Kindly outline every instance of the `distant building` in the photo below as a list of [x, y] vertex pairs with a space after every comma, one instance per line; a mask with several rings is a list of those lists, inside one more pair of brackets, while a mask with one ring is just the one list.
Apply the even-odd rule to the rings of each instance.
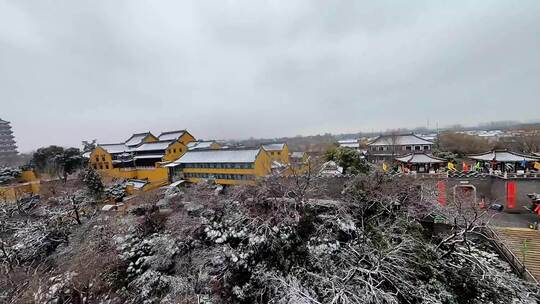
[[4, 160], [17, 155], [17, 148], [16, 144], [10, 124], [10, 122], [0, 119], [0, 161]]
[[290, 160], [289, 159], [289, 149], [287, 144], [285, 143], [272, 143], [268, 144], [263, 144], [262, 146], [265, 151], [267, 151], [273, 161], [276, 161], [282, 164], [289, 164]]
[[358, 139], [346, 139], [344, 140], [340, 140], [338, 141], [339, 147], [348, 148], [358, 150], [360, 149], [360, 143]]
[[222, 145], [216, 141], [212, 140], [208, 140], [206, 141], [193, 141], [188, 143], [187, 146], [188, 150], [192, 151], [195, 150], [221, 149]]
[[373, 162], [380, 161], [392, 161], [395, 157], [411, 153], [419, 153], [417, 152], [431, 153], [434, 142], [422, 138], [414, 134], [410, 133], [411, 134], [394, 134], [382, 135], [376, 138], [368, 144], [367, 156], [369, 161]]
[[291, 164], [296, 165], [300, 165], [304, 164], [308, 162], [310, 158], [308, 154], [305, 152], [300, 152], [296, 151], [298, 152], [293, 152], [290, 154], [290, 158]]
[[434, 142], [438, 138], [438, 134], [436, 133], [432, 133], [428, 134], [418, 134], [416, 135], [426, 140]]

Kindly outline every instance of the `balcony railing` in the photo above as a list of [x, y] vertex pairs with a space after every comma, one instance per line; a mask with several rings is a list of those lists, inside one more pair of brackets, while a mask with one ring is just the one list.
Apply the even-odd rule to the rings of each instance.
[[398, 177], [404, 176], [408, 176], [418, 178], [479, 178], [494, 177], [504, 179], [540, 179], [540, 173], [519, 173], [497, 172], [493, 172], [489, 173], [473, 171], [466, 172], [458, 171], [451, 171], [432, 173], [420, 173], [413, 171], [406, 173], [387, 173], [390, 175]]

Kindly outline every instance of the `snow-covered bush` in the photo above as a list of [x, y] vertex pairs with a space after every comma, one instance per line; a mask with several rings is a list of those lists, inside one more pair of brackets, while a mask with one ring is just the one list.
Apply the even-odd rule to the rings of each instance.
[[104, 186], [101, 177], [97, 171], [90, 167], [89, 167], [80, 172], [79, 177], [82, 181], [88, 190], [90, 194], [97, 198], [100, 198], [104, 191]]
[[[28, 265], [24, 272], [37, 274], [40, 283], [32, 283], [32, 299], [21, 297], [19, 302], [68, 303], [272, 303], [280, 304], [315, 303], [453, 303], [457, 304], [480, 303], [535, 303], [539, 301], [537, 288], [519, 279], [481, 238], [460, 240], [451, 246], [439, 246], [441, 237], [432, 235], [418, 221], [431, 206], [424, 189], [410, 180], [396, 180], [376, 173], [367, 177], [359, 177], [347, 184], [341, 194], [333, 199], [314, 197], [310, 190], [297, 191], [300, 195], [289, 196], [289, 186], [275, 184], [230, 191], [215, 197], [212, 188], [196, 187], [185, 189], [185, 194], [172, 197], [166, 211], [157, 204], [166, 194], [158, 191], [155, 195], [137, 197], [126, 214], [109, 215], [100, 213], [84, 218], [81, 224], [75, 224], [63, 207], [71, 198], [57, 200], [35, 222], [11, 221], [14, 217], [36, 213], [35, 207], [23, 212], [0, 205], [1, 231], [10, 235], [3, 258], [0, 250], [1, 271], [15, 265]], [[8, 292], [0, 291], [0, 295], [15, 300], [21, 291], [0, 276], [0, 287], [11, 286]], [[62, 241], [53, 247], [39, 247], [48, 239]], [[42, 259], [29, 256], [23, 260], [24, 255], [36, 249]], [[31, 268], [35, 265], [47, 265], [43, 273]], [[47, 237], [51, 230], [62, 232], [58, 237]], [[14, 226], [18, 234], [12, 233]]]
[[127, 196], [126, 187], [126, 183], [124, 182], [120, 182], [112, 185], [106, 188], [105, 187], [104, 193], [105, 191], [105, 196], [115, 201], [116, 202], [120, 202], [124, 199], [123, 198]]
[[13, 181], [21, 175], [21, 170], [9, 167], [0, 167], [0, 184], [6, 184]]

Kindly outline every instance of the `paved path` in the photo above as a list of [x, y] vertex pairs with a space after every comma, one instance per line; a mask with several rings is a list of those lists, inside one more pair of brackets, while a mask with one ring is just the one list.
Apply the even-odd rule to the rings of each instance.
[[533, 230], [526, 228], [507, 228], [500, 227], [495, 229], [501, 239], [512, 252], [525, 266], [536, 279], [538, 281], [540, 281], [540, 230]]
[[489, 222], [491, 226], [500, 227], [528, 228], [530, 223], [536, 222], [540, 222], [540, 217], [533, 213], [521, 213], [513, 214], [515, 213], [497, 212], [493, 212], [492, 217]]

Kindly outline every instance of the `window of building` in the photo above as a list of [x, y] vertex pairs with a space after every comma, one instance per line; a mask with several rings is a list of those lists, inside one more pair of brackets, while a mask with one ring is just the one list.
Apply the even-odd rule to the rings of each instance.
[[101, 163], [99, 166], [100, 170], [103, 170], [103, 165]]
[[106, 170], [107, 169], [109, 169], [109, 165], [107, 162], [105, 165]]
[[105, 156], [102, 156], [102, 161], [105, 161]]
[[94, 163], [93, 167], [96, 171], [98, 167], [96, 164], [95, 165]]
[[410, 146], [406, 146], [406, 150], [409, 151], [413, 150], [412, 149], [412, 147]]
[[414, 147], [415, 151], [417, 151], [421, 150], [421, 147], [420, 146], [416, 146]]
[[423, 149], [426, 150], [430, 150], [430, 146], [428, 145], [424, 145]]
[[176, 149], [173, 149], [173, 153], [176, 153]]

